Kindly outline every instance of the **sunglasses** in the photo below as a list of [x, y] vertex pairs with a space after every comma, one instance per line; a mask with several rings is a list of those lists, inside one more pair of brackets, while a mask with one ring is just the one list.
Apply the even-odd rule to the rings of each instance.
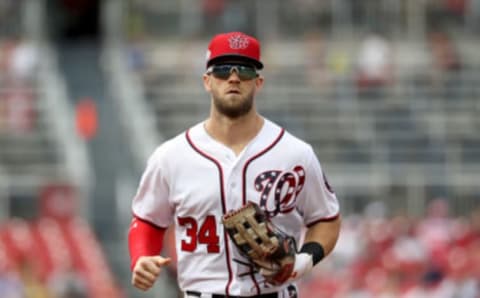
[[212, 66], [207, 69], [207, 74], [212, 74], [216, 78], [224, 80], [228, 79], [235, 70], [238, 76], [242, 81], [251, 80], [259, 76], [255, 68], [251, 66], [236, 64], [222, 64], [220, 65], [216, 65]]

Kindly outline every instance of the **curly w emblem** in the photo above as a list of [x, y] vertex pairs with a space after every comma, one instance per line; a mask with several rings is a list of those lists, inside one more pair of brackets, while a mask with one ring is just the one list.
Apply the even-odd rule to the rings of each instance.
[[255, 178], [255, 188], [260, 194], [259, 206], [266, 212], [269, 217], [272, 217], [279, 213], [287, 213], [292, 211], [296, 205], [296, 199], [298, 195], [303, 188], [305, 181], [305, 172], [304, 168], [300, 166], [296, 166], [292, 171], [283, 171], [273, 170], [264, 172]]
[[239, 34], [240, 35], [234, 35], [229, 38], [229, 45], [231, 49], [243, 49], [247, 48], [249, 44], [249, 40], [245, 37], [244, 36]]

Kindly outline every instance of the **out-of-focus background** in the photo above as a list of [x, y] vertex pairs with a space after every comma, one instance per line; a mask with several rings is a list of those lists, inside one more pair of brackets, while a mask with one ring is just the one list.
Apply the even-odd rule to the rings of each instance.
[[[0, 0], [0, 294], [1, 298], [176, 297], [175, 266], [167, 270], [151, 292], [143, 293], [131, 287], [126, 236], [131, 215], [130, 205], [147, 158], [157, 145], [208, 116], [209, 97], [200, 85], [208, 42], [214, 33], [239, 30], [257, 36], [262, 41], [266, 83], [256, 102], [261, 113], [312, 144], [340, 200], [344, 222], [336, 251], [300, 283], [302, 297], [451, 297], [474, 298], [480, 296], [480, 39], [480, 0], [322, 0], [195, 0], [102, 0]], [[166, 244], [165, 253], [174, 256], [171, 245]]]

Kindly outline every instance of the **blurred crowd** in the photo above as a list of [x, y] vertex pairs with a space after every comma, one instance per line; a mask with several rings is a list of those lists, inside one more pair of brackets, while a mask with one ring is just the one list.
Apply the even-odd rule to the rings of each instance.
[[[335, 98], [357, 97], [362, 100], [384, 99], [398, 92], [405, 92], [411, 87], [417, 90], [421, 90], [441, 99], [453, 99], [463, 95], [457, 91], [468, 86], [468, 71], [479, 69], [475, 57], [469, 54], [461, 45], [464, 40], [456, 39], [454, 34], [441, 28], [433, 28], [426, 33], [423, 39], [403, 42], [390, 37], [381, 30], [372, 30], [364, 33], [352, 41], [347, 41], [325, 34], [318, 30], [313, 30], [305, 33], [300, 41], [303, 49], [302, 56], [299, 60], [299, 64], [306, 69], [306, 82], [313, 88], [324, 94], [332, 94]], [[466, 72], [466, 76], [461, 75]]]
[[[151, 32], [164, 33], [174, 32], [191, 35], [210, 35], [216, 31], [231, 31], [235, 30], [259, 33], [277, 34], [283, 36], [296, 32], [300, 32], [312, 27], [319, 27], [326, 31], [335, 26], [351, 26], [350, 30], [364, 29], [366, 25], [371, 28], [381, 29], [392, 32], [406, 30], [422, 30], [423, 22], [432, 27], [453, 27], [477, 34], [480, 17], [480, 0], [427, 0], [420, 2], [403, 2], [388, 0], [371, 0], [367, 2], [361, 2], [353, 0], [322, 1], [308, 0], [255, 1], [215, 0], [203, 0], [192, 3], [183, 1], [165, 0], [161, 2], [156, 2], [141, 0], [131, 0], [129, 8], [134, 16], [130, 29], [136, 30], [146, 25], [143, 29]], [[178, 12], [188, 14], [188, 18], [181, 20], [180, 26], [171, 26], [153, 27], [154, 23], [141, 24], [144, 20], [156, 22], [153, 17], [163, 15], [169, 17]], [[413, 17], [417, 18], [417, 28], [408, 28], [407, 20]], [[278, 18], [267, 28], [258, 28], [268, 24], [273, 14]], [[262, 13], [265, 23], [258, 19], [258, 12]], [[156, 20], [160, 23], [164, 20]]]
[[20, 134], [29, 132], [34, 128], [35, 122], [35, 82], [39, 59], [38, 50], [30, 40], [18, 37], [4, 38], [0, 40], [0, 133]]
[[0, 223], [0, 293], [2, 298], [84, 298], [123, 297], [120, 289], [117, 285], [101, 246], [90, 225], [76, 213], [77, 205], [74, 189], [66, 185], [49, 185], [42, 190], [38, 199], [40, 203], [38, 215], [30, 219], [14, 217]]
[[313, 273], [301, 283], [301, 297], [363, 298], [480, 298], [480, 208], [473, 210], [468, 215], [455, 217], [450, 214], [447, 200], [440, 198], [431, 201], [424, 216], [416, 218], [403, 214], [389, 216], [381, 203], [377, 202], [367, 206], [364, 214], [345, 216], [339, 241], [333, 254], [316, 267]]

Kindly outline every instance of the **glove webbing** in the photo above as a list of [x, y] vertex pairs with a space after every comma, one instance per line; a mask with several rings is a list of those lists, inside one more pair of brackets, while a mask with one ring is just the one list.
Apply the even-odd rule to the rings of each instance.
[[270, 255], [278, 248], [278, 240], [272, 232], [270, 227], [268, 227], [264, 217], [260, 216], [258, 211], [256, 209], [257, 205], [248, 204], [226, 218], [225, 219], [225, 227], [229, 229], [232, 228], [236, 231], [233, 236], [236, 243], [244, 248], [244, 250], [250, 258], [260, 259]]

